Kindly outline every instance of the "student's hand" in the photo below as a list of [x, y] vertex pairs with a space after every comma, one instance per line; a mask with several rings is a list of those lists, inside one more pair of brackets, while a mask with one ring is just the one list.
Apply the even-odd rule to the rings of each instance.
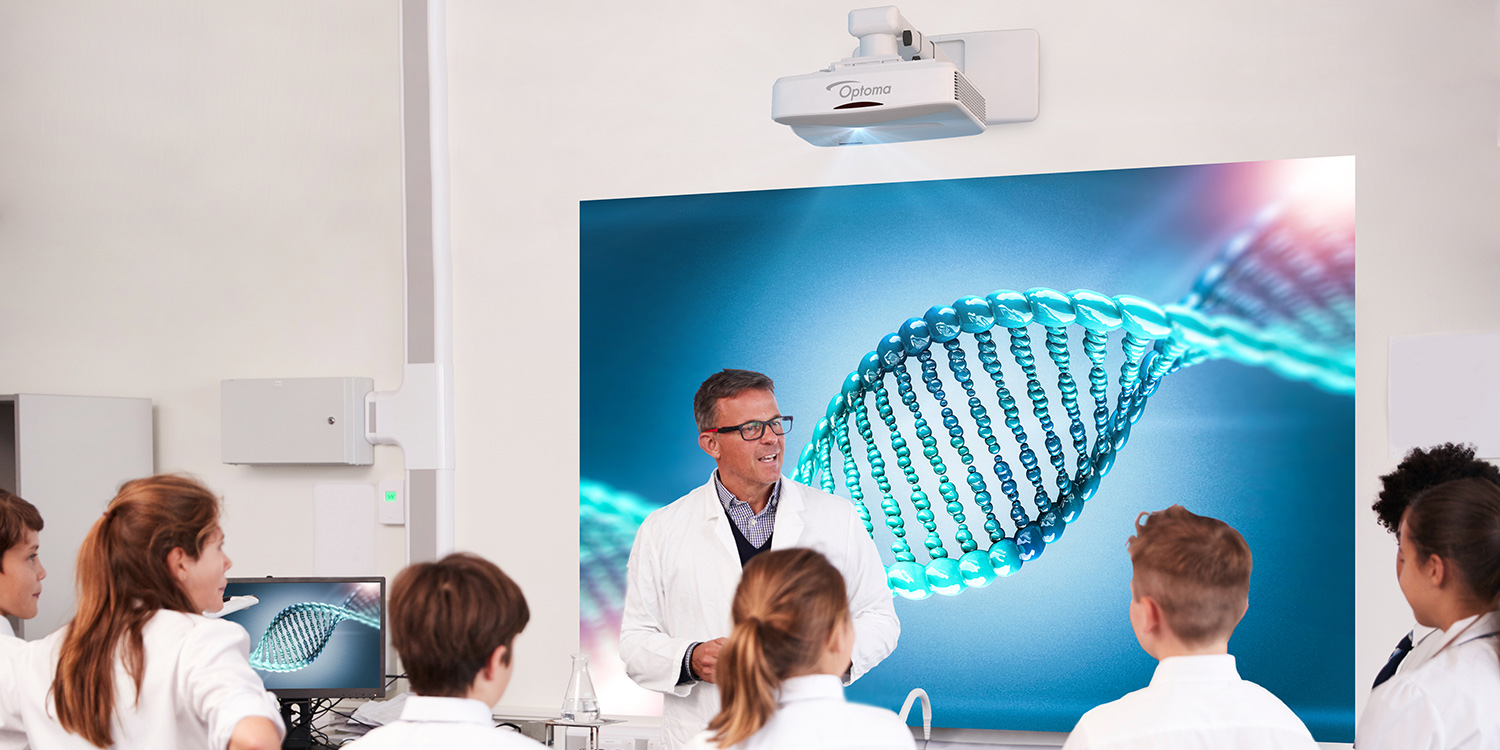
[[719, 653], [727, 639], [722, 637], [709, 641], [703, 642], [694, 649], [691, 660], [692, 669], [704, 682], [717, 683], [716, 667]]
[[228, 750], [280, 750], [281, 738], [274, 723], [268, 718], [261, 716], [252, 716], [241, 719], [236, 725], [228, 745]]

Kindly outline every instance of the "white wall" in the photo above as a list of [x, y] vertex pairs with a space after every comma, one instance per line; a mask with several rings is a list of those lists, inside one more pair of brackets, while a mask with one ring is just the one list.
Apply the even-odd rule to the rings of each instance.
[[[842, 31], [849, 2], [679, 0], [657, 3], [451, 1], [449, 11], [457, 429], [458, 546], [486, 554], [515, 575], [534, 603], [508, 704], [555, 707], [576, 641], [577, 206], [584, 199], [1356, 154], [1359, 174], [1359, 365], [1357, 495], [1349, 504], [1358, 529], [1357, 701], [1410, 619], [1391, 576], [1391, 545], [1367, 511], [1380, 474], [1394, 466], [1385, 453], [1385, 352], [1389, 335], [1500, 329], [1500, 261], [1497, 23], [1494, 0], [1419, 2], [1261, 0], [1109, 2], [903, 2], [903, 13], [929, 33], [1032, 26], [1042, 34], [1042, 117], [972, 138], [880, 148], [814, 149], [769, 121], [769, 87], [776, 77], [819, 69], [855, 45]], [[313, 480], [399, 476], [397, 456], [382, 448], [372, 469], [247, 469], [218, 465], [216, 381], [225, 377], [362, 374], [395, 388], [400, 362], [400, 219], [394, 5], [362, 3], [175, 4], [158, 1], [123, 8], [7, 3], [0, 12], [0, 390], [148, 395], [158, 403], [159, 467], [196, 470], [230, 498], [232, 552], [253, 572], [289, 573], [310, 567], [309, 534], [280, 520], [305, 514]], [[400, 539], [385, 531], [381, 563], [392, 567]]]
[[[374, 467], [282, 468], [228, 466], [219, 462], [219, 380], [227, 378], [364, 375], [386, 389], [399, 386], [402, 337], [400, 130], [395, 7], [351, 2], [2, 3], [0, 13], [0, 388], [13, 392], [149, 397], [155, 402], [156, 469], [193, 471], [224, 496], [231, 575], [310, 575], [312, 482], [401, 478], [399, 452], [380, 446]], [[400, 529], [383, 529], [378, 550], [382, 570], [394, 574], [405, 558]], [[46, 587], [64, 592], [72, 581], [48, 580]]]

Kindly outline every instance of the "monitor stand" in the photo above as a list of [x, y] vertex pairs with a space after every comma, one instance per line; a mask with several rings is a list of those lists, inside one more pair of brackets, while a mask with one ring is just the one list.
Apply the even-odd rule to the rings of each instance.
[[281, 715], [286, 726], [287, 733], [282, 745], [282, 750], [309, 750], [314, 747], [312, 739], [312, 701], [308, 699], [278, 699]]

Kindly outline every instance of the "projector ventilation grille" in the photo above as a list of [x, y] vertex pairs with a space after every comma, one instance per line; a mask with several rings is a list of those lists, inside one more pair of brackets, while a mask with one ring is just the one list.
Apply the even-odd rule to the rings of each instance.
[[985, 99], [967, 80], [960, 72], [954, 71], [954, 98], [970, 111], [982, 123], [986, 122], [986, 112]]

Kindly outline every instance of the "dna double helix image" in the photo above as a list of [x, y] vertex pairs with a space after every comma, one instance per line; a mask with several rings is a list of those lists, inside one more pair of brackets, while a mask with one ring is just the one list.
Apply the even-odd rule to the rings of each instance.
[[250, 655], [250, 663], [253, 669], [278, 673], [296, 672], [312, 665], [324, 651], [340, 623], [350, 621], [379, 631], [381, 602], [378, 587], [360, 586], [353, 591], [340, 603], [302, 602], [286, 606], [275, 615], [256, 643]]
[[645, 713], [649, 693], [629, 681], [616, 649], [631, 543], [644, 516], [708, 482], [715, 463], [697, 445], [691, 400], [703, 378], [726, 367], [771, 375], [781, 413], [798, 418], [785, 440], [784, 476], [842, 498], [878, 553], [902, 629], [897, 650], [845, 691], [850, 700], [897, 707], [915, 682], [926, 686], [952, 726], [1066, 732], [1086, 708], [1115, 699], [1151, 678], [1127, 618], [1133, 568], [1126, 546], [1139, 514], [1176, 504], [1234, 525], [1255, 551], [1251, 609], [1235, 635], [1235, 655], [1329, 742], [1352, 739], [1353, 714], [1343, 676], [1352, 668], [1354, 435], [1356, 262], [1352, 157], [1327, 158], [584, 201], [580, 207], [580, 633], [603, 701]]
[[580, 525], [580, 562], [581, 620], [584, 625], [583, 640], [590, 643], [618, 637], [621, 612], [625, 598], [627, 561], [636, 532], [645, 518], [655, 507], [639, 496], [613, 488], [602, 482], [583, 480], [580, 484], [581, 516], [590, 520]]
[[[893, 593], [912, 600], [985, 587], [1041, 555], [1083, 512], [1126, 445], [1149, 400], [1170, 373], [1204, 361], [1224, 358], [1352, 397], [1354, 389], [1354, 239], [1351, 225], [1296, 226], [1300, 217], [1272, 209], [1230, 242], [1181, 303], [1162, 306], [1140, 297], [1077, 290], [1065, 293], [1043, 287], [964, 297], [907, 320], [863, 357], [832, 400], [797, 462], [796, 480], [849, 496], [872, 538], [875, 523], [865, 497], [878, 497], [884, 524], [895, 537], [886, 579]], [[906, 535], [912, 517], [924, 532], [925, 563], [920, 564]], [[949, 541], [939, 534], [933, 503], [939, 503], [957, 529]], [[1037, 369], [1039, 357], [1049, 359], [1056, 380], [1050, 393]], [[1114, 336], [1120, 361], [1113, 384], [1106, 363]], [[996, 499], [1008, 503], [1011, 532], [997, 516]], [[1028, 409], [1041, 430], [1030, 435], [1020, 417]], [[982, 538], [970, 526], [970, 510], [978, 510]], [[842, 489], [835, 480], [834, 451], [841, 457]], [[979, 391], [991, 389], [998, 412], [987, 406]], [[1086, 379], [1090, 411], [1081, 401], [1079, 379]], [[941, 450], [957, 458], [959, 474], [951, 472]], [[931, 480], [919, 479], [917, 464], [927, 462]], [[909, 411], [908, 427], [898, 426], [897, 411]], [[942, 428], [932, 425], [931, 407], [937, 407]]]

